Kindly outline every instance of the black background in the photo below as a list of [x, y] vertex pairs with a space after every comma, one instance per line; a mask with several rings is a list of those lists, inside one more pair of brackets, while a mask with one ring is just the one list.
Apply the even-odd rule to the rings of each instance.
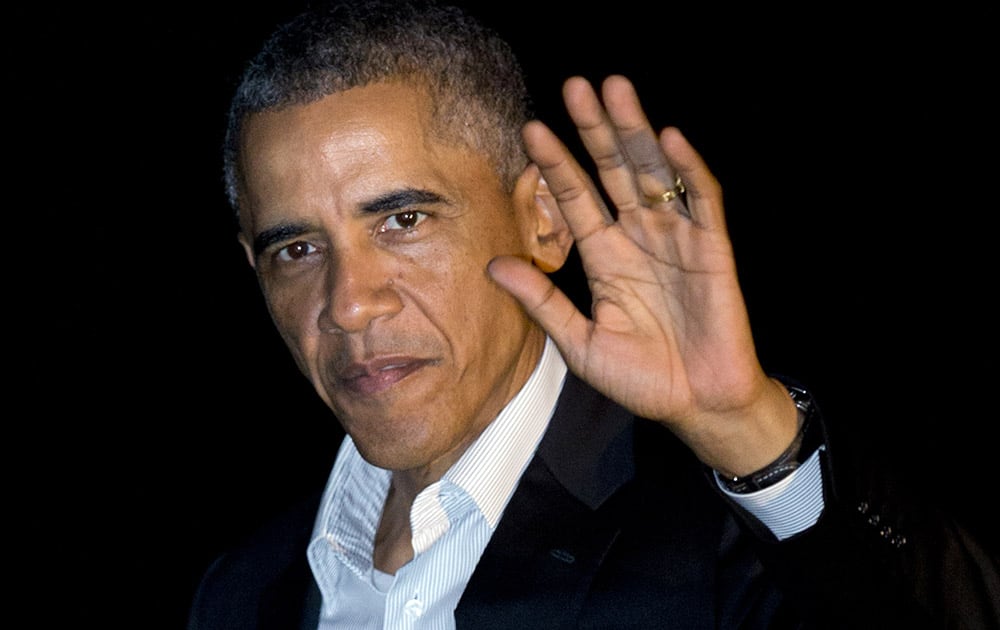
[[[7, 61], [10, 151], [8, 211], [12, 247], [7, 312], [26, 320], [7, 326], [16, 352], [12, 364], [8, 485], [18, 499], [12, 520], [39, 535], [11, 541], [28, 562], [23, 582], [45, 602], [33, 610], [44, 620], [112, 627], [181, 628], [197, 579], [214, 556], [282, 506], [324, 481], [341, 433], [292, 364], [271, 326], [240, 248], [222, 191], [219, 152], [225, 108], [243, 62], [275, 21], [291, 15], [301, 2], [248, 8], [236, 3], [177, 3], [114, 10], [43, 6], [11, 16], [9, 28], [18, 45]], [[978, 498], [992, 496], [996, 333], [993, 216], [997, 208], [992, 46], [984, 35], [993, 15], [951, 4], [947, 15], [906, 11], [880, 14], [844, 4], [785, 9], [616, 2], [596, 9], [523, 1], [471, 5], [513, 41], [523, 60], [540, 116], [573, 142], [559, 102], [559, 84], [574, 73], [597, 80], [614, 71], [634, 78], [654, 125], [678, 124], [702, 153], [724, 186], [730, 227], [764, 367], [797, 376], [813, 387], [828, 415], [870, 434], [872, 443], [992, 542], [999, 521]], [[573, 289], [573, 270], [558, 277]]]

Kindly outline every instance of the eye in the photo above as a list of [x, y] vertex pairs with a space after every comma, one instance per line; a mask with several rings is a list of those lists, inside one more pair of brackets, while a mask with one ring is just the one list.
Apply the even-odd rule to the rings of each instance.
[[381, 233], [389, 231], [402, 230], [409, 230], [414, 228], [426, 219], [427, 215], [426, 213], [415, 211], [406, 211], [389, 216], [378, 230]]
[[298, 260], [307, 256], [317, 251], [315, 247], [307, 242], [301, 241], [297, 241], [286, 246], [279, 250], [276, 254], [277, 259], [283, 262], [288, 262]]

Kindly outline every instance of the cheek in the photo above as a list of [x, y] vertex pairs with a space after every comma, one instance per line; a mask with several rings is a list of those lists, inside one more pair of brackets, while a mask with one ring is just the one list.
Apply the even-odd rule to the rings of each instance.
[[474, 362], [482, 358], [489, 358], [484, 350], [501, 346], [505, 343], [507, 331], [517, 330], [519, 326], [512, 326], [526, 317], [515, 299], [491, 280], [486, 270], [486, 265], [493, 256], [471, 251], [463, 258], [455, 258], [435, 276], [438, 280], [425, 293], [427, 307], [437, 314], [440, 325], [459, 354], [469, 354], [463, 362]]
[[315, 355], [318, 341], [318, 333], [316, 313], [321, 305], [318, 298], [316, 289], [308, 282], [299, 282], [270, 286], [262, 285], [265, 301], [270, 315], [281, 337], [294, 356], [301, 369], [305, 372], [308, 357]]
[[442, 253], [437, 259], [441, 263], [437, 274], [448, 282], [457, 299], [453, 300], [456, 309], [470, 327], [486, 326], [492, 336], [498, 332], [492, 328], [494, 322], [510, 316], [512, 311], [517, 310], [514, 298], [491, 279], [487, 271], [488, 263], [498, 255], [512, 255], [525, 256], [524, 247], [518, 236], [516, 225], [504, 217], [476, 224], [475, 232], [462, 234], [461, 247], [454, 247]]

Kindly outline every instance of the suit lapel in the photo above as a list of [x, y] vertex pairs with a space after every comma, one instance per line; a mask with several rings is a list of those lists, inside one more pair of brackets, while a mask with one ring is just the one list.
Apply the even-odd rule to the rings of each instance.
[[258, 613], [258, 630], [287, 630], [302, 629], [315, 630], [318, 624], [322, 597], [311, 572], [307, 558], [306, 549], [310, 541], [314, 519], [319, 505], [321, 494], [317, 492], [288, 514], [279, 532], [279, 543], [268, 547], [268, 569], [257, 567], [260, 574], [270, 576], [261, 591]]
[[548, 430], [518, 486], [455, 612], [458, 628], [558, 628], [575, 619], [596, 572], [621, 529], [620, 515], [627, 512], [618, 503], [629, 500], [628, 483], [634, 475], [632, 416], [569, 374]]
[[[550, 426], [525, 472], [455, 612], [458, 628], [551, 629], [575, 618], [598, 567], [620, 531], [619, 515], [626, 512], [615, 507], [630, 494], [622, 491], [634, 475], [632, 416], [569, 373]], [[303, 553], [316, 509], [312, 507], [298, 520], [294, 559], [262, 596], [260, 629], [316, 628], [321, 600]]]

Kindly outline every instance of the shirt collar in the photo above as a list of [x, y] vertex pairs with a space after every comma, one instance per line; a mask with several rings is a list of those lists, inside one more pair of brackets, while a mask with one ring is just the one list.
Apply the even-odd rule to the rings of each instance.
[[551, 419], [567, 370], [565, 363], [552, 340], [547, 337], [541, 358], [524, 386], [451, 468], [444, 474], [444, 479], [461, 488], [472, 497], [491, 529], [495, 529], [500, 517], [522, 474], [534, 453]]
[[[523, 387], [441, 479], [457, 486], [471, 496], [491, 529], [495, 529], [505, 507], [547, 428], [565, 379], [567, 367], [553, 341], [547, 337], [540, 360]], [[356, 570], [371, 562], [373, 538], [392, 472], [371, 465], [361, 457], [348, 435], [340, 448], [317, 518], [314, 538], [327, 538], [341, 553], [350, 557]]]

